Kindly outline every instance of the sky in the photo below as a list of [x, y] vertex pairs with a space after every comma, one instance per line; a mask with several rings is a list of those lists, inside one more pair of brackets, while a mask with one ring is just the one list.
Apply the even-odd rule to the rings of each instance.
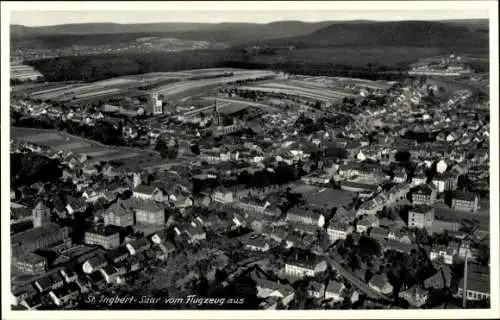
[[382, 21], [397, 20], [436, 20], [459, 19], [488, 19], [488, 11], [483, 9], [462, 10], [458, 9], [436, 10], [401, 10], [386, 8], [392, 11], [356, 10], [300, 10], [278, 11], [224, 11], [220, 10], [214, 11], [160, 11], [83, 11], [79, 10], [71, 11], [11, 11], [10, 24], [18, 24], [28, 26], [41, 26], [74, 23], [93, 23], [97, 22], [128, 23], [180, 22], [206, 22], [210, 23], [229, 22], [268, 23], [273, 21], [288, 20], [299, 20], [307, 22], [339, 20], [378, 20]]

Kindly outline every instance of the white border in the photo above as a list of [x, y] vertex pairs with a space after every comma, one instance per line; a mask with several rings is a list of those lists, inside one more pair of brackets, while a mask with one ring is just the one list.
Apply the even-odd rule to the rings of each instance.
[[[498, 20], [497, 1], [421, 1], [317, 2], [312, 1], [294, 2], [139, 2], [1, 2], [1, 11], [2, 34], [1, 41], [1, 90], [1, 166], [2, 188], [1, 193], [2, 249], [2, 318], [7, 319], [102, 319], [198, 319], [265, 319], [269, 318], [284, 319], [340, 319], [344, 318], [355, 319], [394, 319], [398, 318], [419, 319], [450, 318], [499, 318], [499, 293], [499, 204], [497, 195], [499, 194], [498, 166], [499, 162], [498, 151], [499, 142], [498, 137], [498, 76], [499, 72], [498, 61]], [[440, 10], [457, 10], [484, 9], [488, 10], [490, 19], [490, 89], [491, 111], [490, 122], [491, 194], [490, 198], [491, 240], [491, 309], [485, 310], [464, 309], [454, 310], [371, 310], [367, 311], [349, 310], [251, 311], [86, 311], [10, 311], [10, 232], [9, 211], [10, 169], [8, 148], [10, 139], [9, 129], [9, 32], [10, 10], [29, 10], [62, 11], [85, 10], [89, 11], [104, 10], [149, 11], [153, 10], [186, 11], [253, 11], [260, 10], [279, 11], [284, 9], [289, 10]]]

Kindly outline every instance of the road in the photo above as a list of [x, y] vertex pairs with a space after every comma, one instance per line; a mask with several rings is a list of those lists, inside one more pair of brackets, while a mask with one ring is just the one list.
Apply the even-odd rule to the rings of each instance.
[[370, 299], [378, 299], [389, 300], [385, 296], [379, 293], [373, 289], [366, 283], [357, 277], [351, 272], [344, 268], [338, 261], [333, 259], [330, 257], [325, 255], [326, 260], [330, 263], [330, 265], [352, 284], [367, 295]]

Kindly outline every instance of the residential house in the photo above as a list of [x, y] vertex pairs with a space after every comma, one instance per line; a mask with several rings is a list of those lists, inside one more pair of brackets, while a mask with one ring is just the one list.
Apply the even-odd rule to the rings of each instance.
[[81, 290], [77, 283], [73, 282], [67, 284], [60, 288], [55, 289], [50, 291], [49, 295], [52, 299], [55, 305], [60, 306], [65, 305], [71, 301], [77, 299], [81, 293]]
[[415, 285], [408, 289], [409, 290], [402, 291], [399, 293], [399, 297], [406, 300], [411, 306], [418, 308], [424, 305], [427, 301], [429, 297], [429, 293], [428, 290], [422, 288], [416, 285]]
[[49, 274], [47, 274], [36, 280], [35, 280], [34, 284], [40, 293], [46, 293], [52, 290], [62, 287], [64, 284], [64, 280], [62, 276], [58, 273], [57, 272], [53, 272]]
[[367, 215], [360, 217], [360, 218], [357, 222], [356, 227], [356, 231], [360, 233], [367, 232], [370, 227], [378, 227], [379, 225], [379, 220], [376, 216], [372, 215]]
[[286, 306], [292, 301], [295, 295], [295, 290], [291, 285], [287, 284], [281, 284], [281, 283], [264, 279], [258, 278], [257, 280], [256, 278], [257, 297], [261, 298], [276, 297], [280, 299], [282, 303]]
[[315, 211], [302, 208], [293, 208], [288, 211], [286, 218], [286, 221], [302, 223], [307, 224], [316, 225], [320, 227], [323, 227], [325, 223], [325, 218], [323, 214]]
[[309, 298], [318, 299], [324, 300], [323, 299], [325, 294], [325, 285], [322, 283], [315, 281], [311, 281], [307, 287], [307, 294]]
[[251, 251], [264, 252], [268, 251], [270, 248], [269, 244], [264, 238], [260, 237], [254, 237], [250, 236], [244, 243], [244, 248]]
[[162, 202], [164, 198], [163, 192], [158, 187], [147, 185], [143, 185], [141, 184], [133, 189], [133, 197], [137, 199], [148, 200], [160, 202]]
[[150, 242], [145, 236], [134, 241], [126, 243], [125, 247], [129, 250], [131, 256], [138, 255], [139, 253], [143, 252], [151, 247], [151, 243]]
[[345, 285], [341, 282], [335, 281], [336, 280], [333, 280], [329, 281], [328, 285], [325, 290], [325, 300], [329, 300], [330, 299], [334, 302], [340, 302], [344, 300], [343, 293], [345, 289]]
[[65, 208], [67, 212], [71, 215], [73, 215], [77, 213], [83, 213], [87, 209], [87, 205], [83, 199], [79, 198], [75, 198], [69, 195], [66, 199], [66, 206]]
[[82, 265], [82, 270], [87, 274], [91, 274], [101, 268], [106, 266], [108, 263], [107, 259], [105, 257], [102, 253], [98, 253], [88, 258]]
[[443, 265], [438, 269], [436, 273], [424, 280], [424, 287], [427, 288], [432, 288], [436, 290], [447, 288], [449, 288], [451, 284], [452, 278], [452, 272], [449, 266], [447, 265]]
[[368, 283], [370, 287], [380, 293], [388, 295], [388, 294], [392, 293], [393, 289], [393, 287], [389, 282], [386, 275], [384, 274], [377, 274], [373, 276], [372, 277]]
[[346, 239], [348, 234], [352, 233], [354, 230], [353, 226], [347, 223], [338, 221], [331, 221], [327, 229], [327, 232], [330, 242], [333, 243], [340, 239]]
[[326, 261], [315, 255], [307, 255], [304, 257], [300, 257], [297, 255], [290, 258], [285, 262], [285, 273], [288, 275], [298, 277], [305, 277], [303, 276], [313, 277], [317, 274], [326, 271], [327, 267]]

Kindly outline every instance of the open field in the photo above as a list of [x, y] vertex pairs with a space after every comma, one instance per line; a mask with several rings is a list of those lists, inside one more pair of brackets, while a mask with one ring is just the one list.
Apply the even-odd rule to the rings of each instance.
[[137, 166], [144, 167], [148, 166], [150, 162], [162, 160], [156, 152], [147, 151], [133, 148], [121, 147], [115, 147], [104, 145], [94, 141], [70, 135], [66, 133], [53, 130], [26, 128], [16, 127], [11, 127], [11, 139], [28, 142], [48, 147], [54, 150], [62, 150], [66, 152], [72, 151], [75, 154], [84, 154], [96, 160], [106, 162], [111, 161], [120, 162], [124, 165], [132, 168]]
[[208, 79], [183, 81], [171, 84], [157, 88], [154, 90], [166, 96], [170, 96], [179, 94], [187, 92], [194, 89], [202, 89], [207, 87], [223, 85], [232, 82], [253, 79], [257, 79], [262, 77], [273, 76], [275, 72], [269, 71], [264, 71], [246, 70], [238, 72], [232, 71], [234, 76], [227, 77]]
[[[63, 102], [76, 102], [120, 94], [126, 90], [131, 90], [136, 89], [142, 86], [159, 86], [156, 88], [152, 88], [147, 91], [152, 92], [157, 92], [171, 98], [178, 98], [197, 94], [201, 90], [205, 90], [223, 85], [230, 82], [273, 76], [273, 71], [245, 70], [230, 68], [216, 68], [214, 69], [196, 69], [187, 71], [144, 74], [112, 78], [91, 83], [63, 85], [57, 87], [43, 88], [31, 92], [30, 97], [34, 99], [47, 100], [51, 100]], [[210, 77], [206, 79], [189, 80], [193, 77]]]
[[340, 99], [354, 95], [352, 91], [347, 89], [329, 86], [327, 83], [320, 83], [302, 80], [286, 80], [282, 81], [275, 81], [249, 86], [242, 86], [238, 88], [239, 90], [254, 91], [268, 93], [284, 94], [294, 96], [307, 98], [327, 102], [332, 102], [337, 101]]
[[36, 70], [32, 67], [27, 65], [11, 65], [10, 68], [10, 79], [14, 79], [22, 81], [31, 80], [35, 80], [39, 77], [43, 77], [41, 73]]

